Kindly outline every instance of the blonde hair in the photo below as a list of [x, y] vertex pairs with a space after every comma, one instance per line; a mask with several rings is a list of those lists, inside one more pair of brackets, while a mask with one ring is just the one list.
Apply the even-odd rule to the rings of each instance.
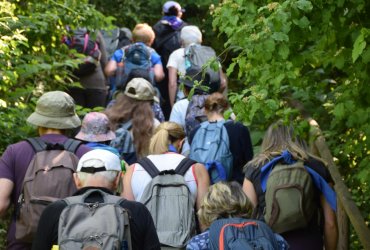
[[150, 46], [152, 42], [153, 42], [155, 38], [155, 34], [151, 26], [150, 26], [146, 23], [141, 23], [136, 25], [132, 32], [133, 36], [133, 41], [136, 42], [142, 42]]
[[174, 122], [162, 122], [156, 129], [150, 141], [149, 150], [149, 154], [161, 154], [167, 152], [170, 144], [177, 140], [185, 138], [185, 133], [181, 125], [178, 124]]
[[243, 191], [241, 186], [238, 182], [234, 181], [230, 182], [225, 182], [221, 181], [209, 187], [208, 193], [204, 196], [202, 203], [198, 212], [199, 219], [202, 225], [206, 227], [210, 226], [212, 222], [220, 218], [230, 218], [235, 217], [246, 218], [250, 218], [252, 209], [252, 204], [248, 198]]
[[216, 92], [212, 94], [205, 100], [205, 106], [204, 104], [205, 109], [208, 113], [215, 112], [221, 114], [222, 114], [229, 108], [229, 104], [228, 101], [224, 95], [220, 93]]
[[258, 167], [262, 166], [275, 157], [281, 154], [284, 150], [288, 150], [292, 155], [294, 159], [304, 161], [308, 159], [308, 154], [296, 141], [296, 135], [294, 134], [293, 125], [285, 125], [281, 120], [270, 125], [265, 134], [261, 146], [261, 153], [248, 163], [246, 167], [251, 166]]

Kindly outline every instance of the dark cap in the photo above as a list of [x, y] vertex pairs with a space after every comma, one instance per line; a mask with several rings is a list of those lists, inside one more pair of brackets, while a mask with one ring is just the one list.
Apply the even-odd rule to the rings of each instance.
[[[201, 83], [201, 86], [210, 87], [210, 77], [209, 73], [205, 72], [202, 72], [201, 68], [197, 67], [190, 67], [190, 68], [186, 70], [186, 73], [184, 77], [180, 79], [180, 83], [184, 84], [186, 87], [191, 88], [194, 86], [194, 82], [197, 81]], [[208, 92], [206, 91], [202, 90], [204, 91], [202, 92]]]

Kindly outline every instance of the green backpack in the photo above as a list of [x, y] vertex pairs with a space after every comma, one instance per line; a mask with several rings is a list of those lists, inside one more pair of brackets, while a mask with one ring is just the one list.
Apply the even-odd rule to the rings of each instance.
[[275, 232], [280, 233], [290, 231], [295, 229], [307, 227], [313, 216], [317, 210], [317, 204], [314, 198], [314, 184], [308, 171], [306, 170], [302, 161], [297, 161], [292, 164], [287, 164], [277, 163], [268, 176], [266, 187], [265, 199], [266, 205], [264, 213], [264, 217], [265, 221]]

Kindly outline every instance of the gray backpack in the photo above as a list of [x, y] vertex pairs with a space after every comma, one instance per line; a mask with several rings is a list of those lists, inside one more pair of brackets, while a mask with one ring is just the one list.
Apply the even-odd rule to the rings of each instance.
[[28, 138], [27, 140], [32, 146], [36, 152], [28, 167], [23, 181], [21, 193], [19, 197], [16, 209], [16, 239], [25, 242], [31, 243], [36, 232], [37, 227], [41, 214], [47, 205], [56, 200], [70, 196], [77, 190], [73, 178], [73, 173], [75, 172], [79, 159], [74, 153], [82, 142], [80, 141], [69, 139], [63, 144], [55, 143], [56, 144], [45, 142], [39, 138]]
[[194, 202], [188, 187], [183, 176], [190, 167], [197, 162], [187, 158], [184, 158], [174, 170], [159, 171], [149, 158], [145, 157], [138, 162], [148, 173], [153, 178], [145, 188], [140, 201], [142, 203], [147, 207], [151, 214], [156, 228], [160, 243], [164, 246], [181, 249], [185, 247], [188, 241], [195, 233], [195, 223]]
[[[58, 244], [60, 250], [81, 249], [107, 249], [111, 250], [132, 249], [131, 242], [131, 238], [128, 212], [119, 205], [125, 200], [123, 198], [108, 194], [98, 189], [91, 189], [82, 195], [65, 198], [64, 200], [68, 205], [62, 212], [60, 216], [58, 230]], [[97, 202], [89, 203], [89, 198], [96, 195], [100, 196], [103, 201], [102, 203]]]

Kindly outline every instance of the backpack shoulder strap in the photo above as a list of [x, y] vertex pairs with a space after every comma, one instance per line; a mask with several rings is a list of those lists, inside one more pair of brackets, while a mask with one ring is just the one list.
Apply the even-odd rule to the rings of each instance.
[[171, 38], [178, 34], [179, 32], [179, 30], [174, 30], [172, 31], [165, 36], [156, 46], [158, 47], [156, 48], [161, 48], [165, 43], [166, 42]]
[[26, 141], [31, 144], [31, 145], [36, 152], [40, 152], [45, 150], [47, 146], [47, 145], [40, 137], [36, 137], [34, 138], [27, 138]]
[[76, 140], [69, 138], [64, 144], [64, 149], [70, 152], [75, 153], [80, 145], [82, 144], [82, 141]]
[[145, 158], [141, 158], [138, 162], [152, 178], [156, 177], [160, 172], [150, 159], [147, 157], [143, 157]]
[[185, 174], [191, 166], [197, 163], [197, 162], [189, 158], [187, 158], [185, 157], [178, 165], [175, 170], [176, 173], [180, 175], [184, 176]]
[[132, 127], [132, 120], [130, 120], [122, 124], [121, 128], [123, 128], [127, 130], [130, 130]]

